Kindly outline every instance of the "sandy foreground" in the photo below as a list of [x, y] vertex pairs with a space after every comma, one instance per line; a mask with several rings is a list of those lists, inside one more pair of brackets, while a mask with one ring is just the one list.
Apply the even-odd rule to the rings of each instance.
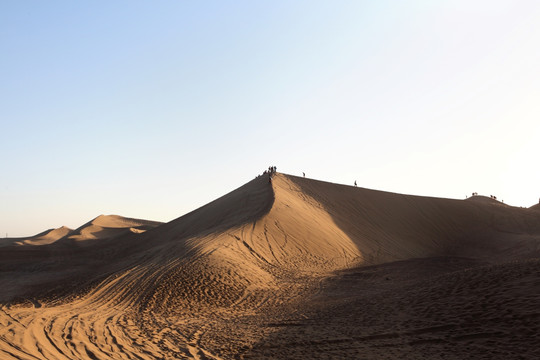
[[427, 359], [539, 359], [540, 351], [540, 208], [515, 208], [481, 196], [458, 200], [401, 195], [277, 174], [271, 180], [263, 175], [213, 202], [168, 223], [102, 215], [74, 230], [62, 227], [28, 238], [0, 239], [0, 359], [258, 359], [262, 358]]

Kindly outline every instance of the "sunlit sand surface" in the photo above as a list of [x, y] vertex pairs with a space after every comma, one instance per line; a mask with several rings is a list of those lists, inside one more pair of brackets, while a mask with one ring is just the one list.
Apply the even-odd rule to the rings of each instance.
[[63, 228], [49, 230], [30, 238], [4, 239], [0, 242], [0, 359], [219, 359], [242, 358], [475, 359], [539, 359], [540, 351], [540, 208], [515, 208], [478, 195], [463, 201], [395, 194], [277, 174], [270, 180], [265, 174], [205, 206], [166, 224], [149, 221], [102, 215], [75, 230]]

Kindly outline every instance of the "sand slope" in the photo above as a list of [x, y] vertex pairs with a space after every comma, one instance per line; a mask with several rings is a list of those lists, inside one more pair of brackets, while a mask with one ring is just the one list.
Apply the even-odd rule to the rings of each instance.
[[[5, 246], [0, 253], [0, 287], [4, 289], [0, 314], [0, 357], [8, 359], [79, 359], [231, 358], [240, 356], [321, 357], [327, 356], [356, 357], [360, 349], [369, 359], [384, 355], [377, 350], [385, 338], [404, 337], [410, 340], [394, 342], [388, 358], [404, 355], [419, 358], [429, 352], [415, 332], [457, 320], [451, 317], [482, 311], [483, 302], [474, 300], [472, 309], [464, 310], [459, 304], [463, 296], [475, 297], [474, 285], [459, 285], [464, 289], [453, 303], [451, 294], [432, 297], [424, 295], [434, 291], [444, 295], [444, 283], [452, 284], [458, 278], [469, 281], [464, 270], [474, 268], [480, 283], [492, 283], [499, 272], [489, 270], [498, 264], [528, 264], [513, 267], [515, 284], [525, 277], [534, 283], [540, 279], [538, 263], [527, 259], [540, 256], [540, 213], [532, 209], [516, 208], [483, 199], [457, 200], [420, 197], [382, 192], [277, 174], [270, 182], [268, 176], [261, 176], [211, 203], [166, 224], [103, 215], [52, 242], [41, 246]], [[500, 324], [505, 327], [513, 326], [528, 314], [534, 317], [539, 292], [524, 291], [528, 300], [514, 311], [518, 316]], [[441, 306], [442, 299], [448, 300], [452, 315], [440, 315], [429, 308]], [[539, 343], [530, 333], [533, 329], [523, 329], [520, 336], [532, 343]], [[303, 346], [310, 334], [321, 341], [321, 346]], [[490, 332], [478, 337], [471, 336], [468, 341], [488, 341]], [[454, 325], [441, 332], [451, 337], [456, 335]], [[375, 299], [384, 299], [386, 305], [379, 309], [373, 306]], [[492, 334], [498, 334], [497, 321], [493, 320]], [[357, 323], [369, 321], [360, 333]], [[387, 310], [403, 307], [405, 314]], [[534, 352], [522, 351], [525, 357], [533, 358]], [[406, 314], [423, 313], [417, 319]], [[363, 308], [371, 309], [367, 318]], [[376, 266], [371, 274], [368, 266]]]
[[301, 186], [303, 192], [320, 202], [339, 227], [353, 239], [358, 248], [374, 262], [444, 255], [508, 259], [540, 255], [535, 249], [539, 239], [540, 227], [538, 213], [526, 209], [511, 207], [491, 199], [478, 196], [463, 200], [457, 200], [404, 195], [326, 183], [289, 176], [288, 179]]

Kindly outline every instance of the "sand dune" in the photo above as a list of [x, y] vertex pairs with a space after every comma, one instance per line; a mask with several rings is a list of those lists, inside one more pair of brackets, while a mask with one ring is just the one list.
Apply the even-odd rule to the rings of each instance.
[[0, 246], [23, 245], [47, 245], [57, 241], [66, 239], [78, 241], [113, 238], [130, 232], [135, 233], [141, 233], [162, 224], [160, 222], [137, 219], [127, 218], [116, 215], [101, 215], [78, 228], [73, 230], [65, 226], [59, 228], [47, 230], [41, 233], [30, 237], [16, 238], [8, 238], [0, 239]]
[[[271, 181], [264, 175], [211, 203], [166, 224], [112, 216], [100, 216], [77, 229], [54, 233], [43, 246], [23, 246], [7, 243], [0, 252], [0, 301], [0, 359], [145, 359], [270, 357], [287, 358], [341, 357], [346, 358], [462, 358], [488, 350], [489, 358], [518, 356], [536, 358], [540, 343], [536, 321], [540, 299], [540, 266], [536, 258], [540, 256], [540, 213], [534, 208], [515, 208], [484, 197], [456, 200], [402, 195], [277, 174]], [[516, 335], [503, 341], [503, 336], [515, 330]], [[466, 346], [459, 352], [452, 351], [452, 346]]]
[[162, 224], [158, 222], [138, 219], [127, 218], [116, 215], [101, 215], [73, 231], [64, 239], [79, 241], [101, 239], [117, 237], [130, 232], [137, 233], [141, 233]]
[[50, 229], [38, 234], [31, 237], [25, 238], [8, 238], [0, 239], [0, 246], [23, 245], [46, 245], [54, 242], [70, 234], [73, 230], [67, 227], [63, 226], [55, 229]]

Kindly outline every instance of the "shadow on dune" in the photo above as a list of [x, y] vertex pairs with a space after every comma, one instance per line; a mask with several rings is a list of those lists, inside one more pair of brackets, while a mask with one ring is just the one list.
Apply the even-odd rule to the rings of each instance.
[[540, 310], [540, 260], [534, 259], [495, 265], [487, 265], [470, 259], [454, 258], [431, 258], [396, 262], [347, 270], [326, 281], [319, 293], [311, 298], [294, 315], [266, 325], [276, 330], [258, 343], [245, 354], [245, 358], [269, 358], [292, 359], [301, 358], [418, 359], [509, 359], [537, 359], [540, 355]]
[[195, 236], [200, 237], [255, 222], [269, 212], [273, 205], [274, 199], [274, 192], [268, 181], [268, 176], [260, 176], [235, 190], [187, 214], [146, 233], [144, 237], [154, 242], [180, 241]]
[[468, 201], [405, 195], [335, 184], [287, 175], [287, 178], [299, 186], [306, 194], [319, 201], [338, 226], [350, 237], [362, 253], [367, 254], [366, 263], [378, 263], [405, 259], [438, 256], [458, 256], [489, 259], [495, 261], [540, 256], [540, 217], [537, 212], [527, 209], [511, 207], [490, 199], [486, 202]]

